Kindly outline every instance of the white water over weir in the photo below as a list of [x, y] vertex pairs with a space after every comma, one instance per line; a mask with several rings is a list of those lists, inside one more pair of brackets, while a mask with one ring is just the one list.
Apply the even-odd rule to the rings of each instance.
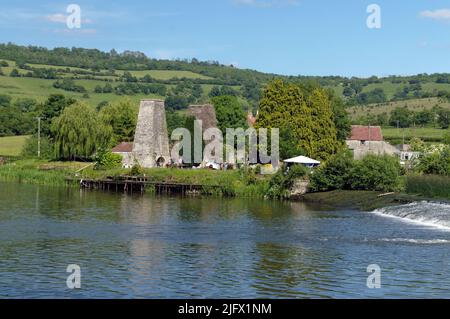
[[427, 226], [430, 226], [448, 230], [450, 231], [450, 203], [440, 203], [436, 202], [420, 201], [398, 206], [387, 207], [376, 210], [372, 212], [382, 216], [400, 219], [406, 222], [411, 222]]

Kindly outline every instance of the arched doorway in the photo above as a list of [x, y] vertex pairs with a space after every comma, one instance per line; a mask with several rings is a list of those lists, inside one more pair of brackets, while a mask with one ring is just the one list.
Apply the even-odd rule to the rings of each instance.
[[159, 157], [156, 162], [157, 167], [164, 167], [165, 161], [166, 160], [162, 157]]

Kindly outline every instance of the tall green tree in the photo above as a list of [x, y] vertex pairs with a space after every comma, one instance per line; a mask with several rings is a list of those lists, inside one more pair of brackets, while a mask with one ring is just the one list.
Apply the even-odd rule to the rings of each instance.
[[324, 160], [328, 159], [331, 155], [336, 153], [339, 145], [337, 139], [337, 134], [334, 121], [334, 115], [331, 108], [331, 104], [326, 91], [321, 88], [314, 89], [309, 97], [308, 104], [311, 111], [311, 120], [313, 124], [313, 143], [311, 156]]
[[268, 84], [262, 95], [256, 127], [259, 128], [279, 128], [281, 132], [286, 129], [292, 129], [292, 137], [298, 144], [299, 149], [303, 149], [306, 155], [321, 160], [325, 160], [331, 155], [335, 153], [339, 145], [336, 132], [331, 104], [326, 91], [319, 87], [312, 88], [304, 87], [290, 83], [285, 83], [281, 80], [277, 79]]
[[38, 106], [38, 115], [42, 118], [41, 127], [41, 134], [48, 137], [52, 138], [54, 137], [51, 130], [51, 124], [52, 120], [60, 115], [66, 107], [75, 104], [76, 100], [70, 97], [67, 97], [62, 94], [51, 94], [45, 102]]
[[96, 112], [84, 103], [77, 103], [66, 108], [61, 115], [53, 120], [52, 125], [52, 131], [54, 135], [55, 155], [57, 158], [73, 160], [80, 159], [89, 159], [94, 155], [96, 151], [110, 147], [112, 138], [112, 129], [110, 125], [105, 125]]
[[105, 124], [111, 126], [113, 131], [113, 140], [115, 143], [122, 142], [128, 142], [133, 141], [137, 119], [137, 110], [133, 105], [130, 99], [126, 98], [116, 103], [106, 105], [100, 112], [101, 117]]
[[226, 128], [242, 128], [246, 129], [247, 127], [246, 115], [244, 111], [237, 98], [237, 97], [229, 95], [223, 96], [217, 96], [212, 99], [212, 103], [214, 106], [218, 123], [218, 127], [222, 130], [223, 134], [226, 134]]

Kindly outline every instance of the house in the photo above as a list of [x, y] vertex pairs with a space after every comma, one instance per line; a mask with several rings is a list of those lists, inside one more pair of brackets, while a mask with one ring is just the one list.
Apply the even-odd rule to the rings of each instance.
[[398, 153], [398, 149], [383, 140], [382, 130], [380, 126], [372, 126], [352, 125], [351, 130], [351, 135], [346, 141], [347, 146], [353, 153], [354, 159], [361, 159], [365, 156], [369, 154], [381, 155], [385, 154], [390, 155], [394, 155]]
[[133, 153], [133, 143], [129, 142], [122, 142], [112, 149], [112, 153], [121, 155], [122, 157], [122, 167], [125, 168], [130, 168], [134, 165], [135, 161], [135, 159]]

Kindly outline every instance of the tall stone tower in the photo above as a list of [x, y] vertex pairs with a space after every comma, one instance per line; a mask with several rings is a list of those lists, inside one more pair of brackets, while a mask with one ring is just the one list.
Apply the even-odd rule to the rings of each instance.
[[164, 100], [142, 100], [140, 106], [139, 114], [135, 134], [133, 150], [133, 154], [138, 163], [144, 168], [162, 167], [169, 162], [170, 158], [169, 144], [166, 119]]

